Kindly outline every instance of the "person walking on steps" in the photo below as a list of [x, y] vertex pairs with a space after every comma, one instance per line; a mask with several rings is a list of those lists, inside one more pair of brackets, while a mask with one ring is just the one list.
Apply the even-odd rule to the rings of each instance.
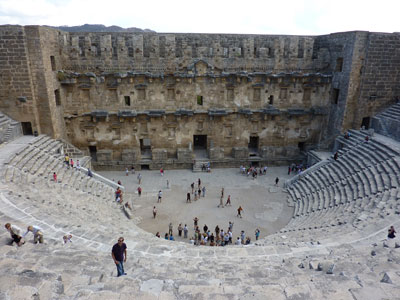
[[124, 272], [124, 268], [123, 263], [126, 262], [127, 256], [127, 247], [125, 243], [124, 242], [124, 238], [120, 236], [117, 243], [113, 246], [112, 251], [112, 257], [117, 268], [117, 276], [128, 275]]

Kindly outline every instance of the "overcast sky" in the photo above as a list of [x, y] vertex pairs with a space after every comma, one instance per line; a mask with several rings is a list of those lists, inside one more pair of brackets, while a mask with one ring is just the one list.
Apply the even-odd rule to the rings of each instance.
[[20, 0], [0, 0], [0, 24], [41, 25], [50, 25], [54, 26], [67, 25], [72, 26], [86, 24], [92, 24], [117, 25], [123, 27], [130, 27], [147, 28], [160, 32], [236, 33], [314, 35], [345, 31], [360, 30], [383, 32], [400, 32], [400, 0], [363, 1], [345, 0], [272, 0], [232, 0], [228, 1], [216, 0], [181, 1], [177, 0]]

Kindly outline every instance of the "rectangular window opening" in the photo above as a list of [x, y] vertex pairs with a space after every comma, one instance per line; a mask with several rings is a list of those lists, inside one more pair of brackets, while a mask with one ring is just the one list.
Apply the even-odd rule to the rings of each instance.
[[334, 104], [338, 104], [340, 91], [339, 89], [335, 89], [334, 87], [332, 95], [332, 103]]
[[338, 59], [337, 57], [335, 71], [338, 72], [342, 72], [343, 64], [343, 58], [339, 57]]
[[130, 106], [131, 105], [131, 101], [130, 96], [124, 96], [125, 104], [126, 106]]
[[202, 106], [203, 104], [203, 96], [199, 95], [197, 97], [197, 104]]
[[55, 101], [57, 106], [60, 106], [61, 104], [61, 100], [60, 93], [59, 89], [57, 89], [54, 91], [55, 97]]
[[54, 56], [50, 56], [51, 66], [52, 71], [56, 71], [56, 65], [55, 58]]

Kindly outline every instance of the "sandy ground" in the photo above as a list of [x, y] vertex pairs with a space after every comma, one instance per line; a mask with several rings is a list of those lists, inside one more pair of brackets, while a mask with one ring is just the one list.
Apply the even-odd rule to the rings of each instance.
[[[287, 176], [287, 167], [269, 167], [266, 175], [260, 176], [255, 180], [239, 173], [239, 169], [215, 169], [210, 173], [194, 173], [190, 170], [166, 170], [163, 177], [159, 171], [142, 171], [126, 176], [124, 171], [116, 171], [98, 172], [102, 175], [115, 181], [121, 180], [126, 189], [124, 197], [133, 205], [135, 220], [138, 226], [151, 233], [160, 232], [162, 238], [168, 231], [168, 224], [172, 221], [175, 239], [182, 241], [189, 241], [178, 237], [177, 227], [180, 222], [183, 226], [187, 223], [189, 230], [189, 237], [194, 235], [193, 220], [196, 216], [199, 220], [198, 224], [202, 231], [205, 223], [213, 233], [216, 225], [227, 231], [229, 221], [234, 222], [233, 231], [234, 241], [243, 229], [251, 239], [255, 242], [255, 229], [259, 228], [261, 232], [260, 237], [264, 237], [277, 231], [288, 223], [293, 213], [293, 207], [287, 206], [287, 194], [283, 188], [283, 182], [291, 176]], [[200, 177], [202, 185], [206, 187], [206, 196], [186, 204], [186, 193], [191, 190], [190, 186], [193, 181], [196, 187]], [[224, 205], [228, 196], [231, 195], [232, 206], [218, 207], [222, 187], [224, 187]], [[137, 190], [139, 185], [137, 177], [140, 172], [142, 176], [142, 196], [138, 197]], [[242, 218], [237, 217], [237, 209], [241, 205], [243, 209]], [[163, 192], [162, 203], [157, 203], [159, 190]], [[157, 217], [154, 219], [152, 214], [153, 206], [157, 207]], [[278, 186], [274, 186], [276, 176], [280, 179]], [[167, 179], [170, 183], [167, 189]]]

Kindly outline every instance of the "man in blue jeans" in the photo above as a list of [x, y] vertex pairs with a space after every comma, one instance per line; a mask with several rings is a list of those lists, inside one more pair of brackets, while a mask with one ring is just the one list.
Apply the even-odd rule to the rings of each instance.
[[124, 244], [124, 239], [125, 238], [121, 237], [118, 239], [118, 243], [115, 244], [112, 249], [112, 257], [116, 265], [118, 274], [117, 276], [126, 275], [124, 271], [123, 262], [126, 262], [127, 256], [127, 247], [125, 243]]

